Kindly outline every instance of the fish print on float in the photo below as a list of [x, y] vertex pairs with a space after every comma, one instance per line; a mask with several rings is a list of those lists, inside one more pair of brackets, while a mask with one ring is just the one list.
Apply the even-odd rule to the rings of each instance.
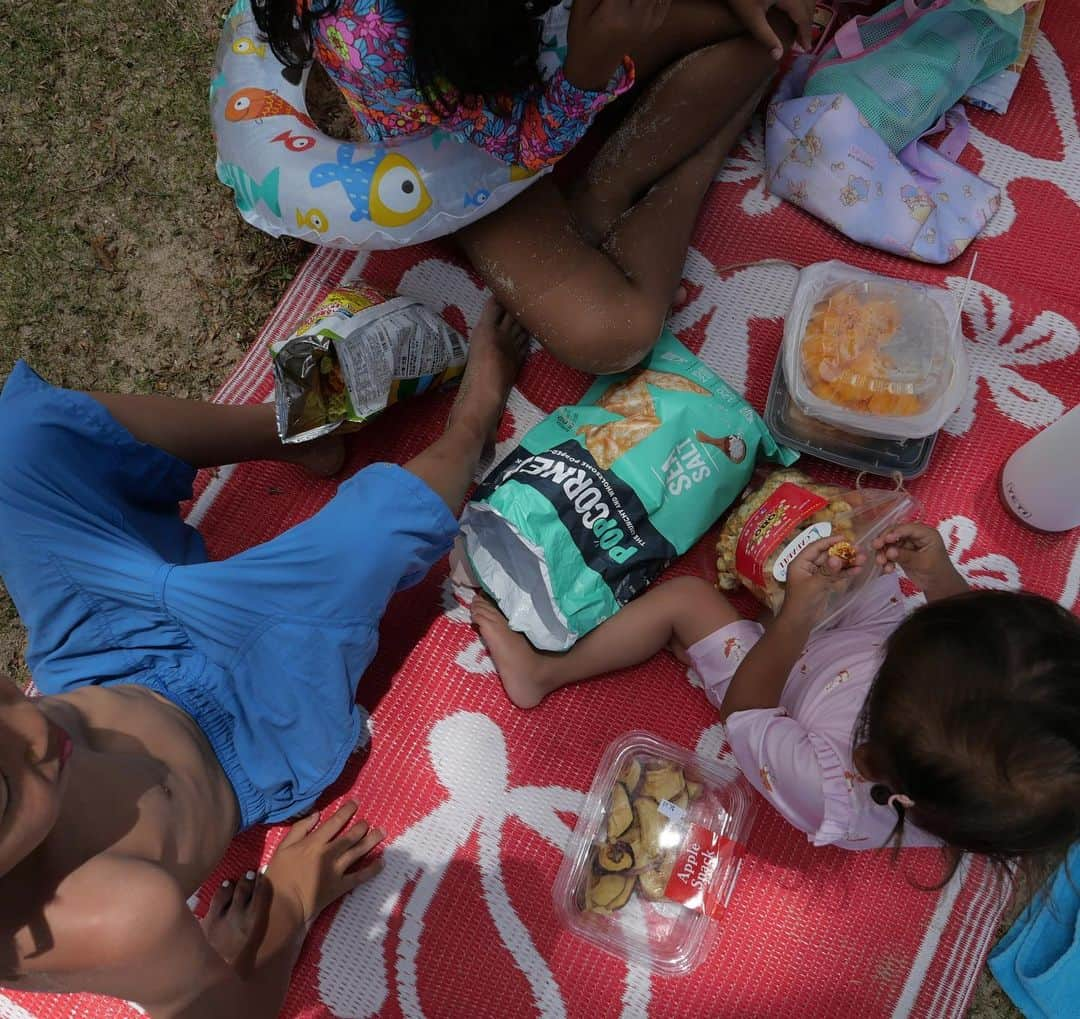
[[267, 51], [267, 45], [255, 42], [251, 37], [243, 36], [234, 40], [231, 47], [233, 53], [240, 55], [253, 55], [261, 59], [265, 58]]
[[291, 130], [286, 130], [270, 140], [271, 143], [281, 142], [289, 151], [296, 152], [301, 152], [313, 148], [317, 143], [317, 139], [309, 135], [294, 135]]
[[279, 190], [280, 168], [275, 168], [268, 173], [261, 183], [256, 182], [254, 178], [239, 166], [227, 163], [219, 163], [217, 167], [217, 178], [234, 191], [236, 206], [242, 213], [254, 210], [258, 202], [262, 201], [274, 215], [280, 217], [281, 213], [278, 194]]
[[345, 143], [338, 148], [336, 162], [319, 164], [312, 169], [309, 180], [313, 188], [340, 182], [353, 208], [350, 218], [354, 223], [367, 219], [382, 227], [401, 227], [416, 220], [431, 207], [432, 200], [428, 190], [414, 164], [404, 156], [378, 147], [370, 158], [353, 162], [357, 146]]
[[225, 112], [226, 120], [231, 122], [254, 121], [274, 116], [291, 116], [309, 128], [317, 130], [317, 126], [312, 119], [275, 93], [262, 88], [250, 87], [239, 90], [230, 97]]
[[298, 227], [309, 227], [320, 234], [326, 233], [329, 228], [329, 224], [328, 217], [319, 208], [309, 208], [305, 213], [296, 208], [296, 223]]

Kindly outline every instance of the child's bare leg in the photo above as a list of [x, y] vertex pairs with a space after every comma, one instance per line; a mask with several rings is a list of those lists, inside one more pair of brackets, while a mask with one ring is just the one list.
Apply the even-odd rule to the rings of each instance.
[[[665, 69], [595, 156], [573, 194], [571, 204], [575, 220], [587, 238], [603, 239], [614, 224], [653, 184], [695, 151], [704, 141], [722, 134], [731, 137], [725, 151], [735, 144], [776, 70], [776, 63], [760, 44], [744, 36], [696, 50]], [[794, 25], [779, 12], [769, 21], [786, 44], [794, 37]]]
[[699, 209], [718, 170], [751, 116], [759, 98], [755, 95], [750, 98], [736, 117], [704, 145], [672, 170], [641, 199], [610, 224], [600, 250], [624, 270], [631, 281], [640, 280], [643, 293], [665, 308], [681, 279], [687, 253], [698, 212], [680, 223], [680, 215], [692, 201]]
[[629, 55], [633, 60], [638, 81], [645, 81], [683, 56], [698, 49], [746, 33], [743, 25], [731, 12], [726, 4], [717, 0], [672, 0], [669, 12], [659, 30]]
[[230, 405], [164, 397], [92, 392], [92, 396], [140, 441], [156, 446], [196, 467], [210, 467], [256, 460], [276, 460], [301, 464], [315, 473], [328, 476], [340, 469], [344, 458], [343, 440], [339, 435], [309, 443], [288, 445], [280, 442], [277, 433], [274, 406], [270, 404]]
[[[299, 463], [320, 474], [334, 474], [341, 466], [345, 452], [340, 435], [301, 444], [281, 444], [277, 434], [273, 404], [229, 405], [163, 397], [94, 392], [90, 394], [139, 440], [158, 447], [199, 468], [264, 459]], [[446, 434], [405, 467], [422, 476], [456, 508], [460, 503], [472, 474], [483, 447], [495, 427], [528, 343], [525, 332], [491, 301], [473, 332], [469, 362]], [[480, 446], [473, 449], [477, 435]]]
[[[641, 166], [658, 181], [649, 197], [624, 215], [619, 240], [598, 252], [578, 224], [583, 206], [578, 202], [577, 214], [549, 177], [538, 182], [511, 203], [458, 233], [465, 251], [497, 297], [557, 358], [581, 370], [599, 373], [623, 370], [637, 362], [655, 343], [677, 285], [702, 200], [721, 158], [736, 140], [753, 110], [746, 107], [773, 64], [760, 45], [741, 37], [689, 57], [658, 85], [669, 114], [651, 117], [652, 130], [625, 157], [632, 169], [612, 187], [623, 197], [638, 188]], [[597, 199], [594, 221], [604, 223], [613, 210], [621, 214], [623, 199]], [[743, 82], [735, 87], [717, 87], [718, 83]], [[626, 225], [632, 217], [638, 217], [636, 228]]]
[[683, 650], [739, 617], [726, 598], [701, 578], [682, 577], [660, 585], [644, 594], [586, 636], [565, 653], [537, 652], [523, 635], [511, 630], [499, 610], [488, 599], [478, 596], [473, 602], [472, 617], [487, 647], [510, 700], [521, 709], [534, 707], [548, 694], [564, 686], [641, 663], [667, 646]]
[[471, 483], [484, 448], [494, 435], [508, 396], [528, 350], [528, 333], [492, 299], [488, 303], [470, 337], [469, 360], [444, 434], [424, 451], [403, 466], [422, 479], [456, 512], [459, 508]]

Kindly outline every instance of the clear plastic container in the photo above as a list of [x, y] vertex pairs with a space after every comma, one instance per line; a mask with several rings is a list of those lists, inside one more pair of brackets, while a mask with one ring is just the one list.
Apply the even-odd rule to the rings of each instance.
[[777, 358], [763, 418], [770, 432], [779, 443], [827, 462], [857, 471], [863, 471], [886, 477], [900, 476], [905, 481], [919, 477], [927, 468], [937, 440], [937, 433], [921, 439], [887, 439], [848, 431], [811, 417], [801, 410], [791, 397], [784, 378], [782, 358]]
[[936, 433], [959, 404], [967, 384], [968, 370], [963, 338], [959, 335], [957, 305], [948, 291], [868, 273], [835, 261], [815, 264], [801, 272], [785, 328], [783, 354], [785, 380], [796, 404], [809, 416], [847, 430], [885, 438], [922, 438]]
[[648, 964], [664, 975], [677, 976], [690, 972], [706, 958], [717, 936], [718, 921], [736, 884], [746, 841], [756, 808], [750, 787], [734, 767], [724, 767], [647, 732], [629, 732], [615, 741], [604, 754], [554, 884], [555, 905], [569, 930], [626, 961]]
[[787, 569], [804, 548], [815, 541], [830, 537], [839, 548], [836, 554], [853, 560], [861, 551], [866, 557], [865, 565], [844, 584], [836, 583], [818, 628], [827, 627], [880, 572], [872, 545], [874, 539], [896, 524], [915, 516], [919, 503], [906, 491], [871, 488], [850, 489], [816, 482], [794, 469], [784, 469], [772, 472], [759, 487], [747, 491], [723, 523], [717, 543], [717, 586], [728, 591], [743, 585], [776, 614], [782, 606], [786, 590]]

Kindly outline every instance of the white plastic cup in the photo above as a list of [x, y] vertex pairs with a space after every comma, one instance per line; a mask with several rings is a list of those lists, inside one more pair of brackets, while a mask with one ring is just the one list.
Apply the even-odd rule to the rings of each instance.
[[1002, 495], [1006, 504], [1021, 521], [1038, 530], [1055, 532], [1064, 531], [1080, 526], [1080, 404], [1035, 436], [1014, 452], [1003, 469], [1001, 483]]

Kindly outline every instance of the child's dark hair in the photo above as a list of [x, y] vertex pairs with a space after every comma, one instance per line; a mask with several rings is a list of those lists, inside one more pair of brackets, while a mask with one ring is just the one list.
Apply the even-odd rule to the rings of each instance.
[[929, 604], [913, 613], [888, 639], [885, 656], [861, 714], [855, 738], [874, 781], [913, 801], [909, 810], [897, 805], [900, 830], [906, 817], [953, 848], [956, 863], [964, 852], [984, 854], [1011, 871], [1018, 863], [1030, 872], [1059, 858], [1080, 835], [1080, 620], [1047, 598], [1024, 593], [974, 591]]
[[[553, 5], [553, 0], [396, 0], [409, 23], [414, 83], [429, 104], [444, 116], [455, 110], [461, 96], [488, 98], [525, 89], [541, 81], [538, 65], [541, 43], [541, 15]], [[296, 0], [251, 0], [256, 21], [278, 59], [287, 66], [306, 65], [312, 58], [311, 30], [319, 18], [337, 11], [342, 0], [301, 0], [298, 11]]]

